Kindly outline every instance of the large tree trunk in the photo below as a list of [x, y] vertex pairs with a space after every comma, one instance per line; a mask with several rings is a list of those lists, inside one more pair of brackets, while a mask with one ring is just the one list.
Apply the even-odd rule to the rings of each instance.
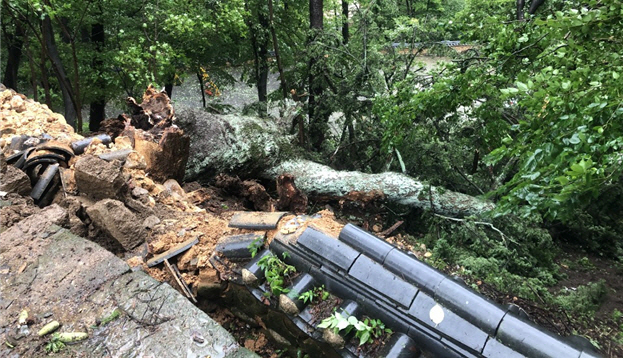
[[286, 99], [288, 92], [288, 88], [286, 83], [284, 71], [281, 58], [279, 51], [278, 41], [274, 24], [274, 16], [273, 1], [269, 0], [268, 3], [269, 8], [269, 12], [270, 28], [273, 42], [273, 46], [278, 69], [280, 78], [280, 86], [281, 84], [283, 98]]
[[311, 198], [331, 200], [348, 199], [383, 201], [412, 208], [430, 210], [435, 213], [450, 216], [462, 216], [478, 214], [492, 210], [493, 204], [465, 194], [450, 191], [432, 186], [400, 173], [388, 172], [377, 174], [368, 174], [356, 171], [336, 171], [327, 166], [305, 160], [294, 160], [284, 162], [264, 172], [263, 176], [273, 179], [282, 174], [289, 174], [293, 176], [297, 187]]
[[46, 53], [50, 60], [53, 68], [57, 76], [63, 97], [64, 107], [64, 115], [66, 120], [69, 125], [75, 128], [76, 126], [76, 120], [78, 116], [74, 93], [70, 82], [67, 76], [55, 43], [51, 21], [49, 16], [46, 14], [42, 21], [42, 30]]
[[100, 129], [100, 124], [105, 118], [105, 111], [106, 101], [104, 89], [106, 89], [106, 84], [103, 75], [103, 61], [101, 58], [101, 53], [103, 50], [105, 39], [104, 25], [100, 23], [96, 23], [91, 26], [90, 40], [95, 46], [95, 52], [92, 61], [93, 69], [98, 75], [96, 82], [96, 87], [99, 92], [96, 100], [92, 101], [90, 105], [89, 124], [89, 130], [92, 132], [96, 132]]
[[336, 171], [327, 166], [304, 160], [283, 161], [295, 158], [291, 143], [293, 136], [283, 136], [284, 132], [278, 128], [289, 125], [290, 120], [282, 120], [277, 123], [260, 118], [230, 115], [220, 116], [197, 110], [181, 110], [177, 115], [178, 124], [191, 138], [190, 155], [186, 170], [186, 181], [198, 180], [204, 183], [210, 182], [220, 173], [234, 173], [243, 178], [262, 178], [274, 181], [277, 176], [286, 173], [294, 176], [296, 186], [312, 199], [329, 200], [347, 199], [380, 201], [420, 209], [428, 209], [439, 214], [451, 216], [475, 215], [491, 209], [494, 205], [471, 196], [437, 188], [403, 174], [388, 172], [377, 174], [367, 174], [359, 172]]
[[342, 0], [341, 4], [342, 6], [342, 30], [343, 44], [347, 44], [349, 40], [349, 5], [347, 0]]
[[8, 41], [7, 48], [8, 48], [5, 71], [2, 81], [7, 88], [11, 88], [17, 91], [17, 76], [20, 63], [21, 60], [25, 34], [21, 25], [17, 22], [15, 29], [15, 34], [5, 34]]
[[[317, 69], [318, 60], [315, 56], [311, 56], [309, 60], [309, 87], [308, 112], [310, 128], [309, 129], [309, 138], [313, 149], [320, 150], [325, 138], [325, 132], [327, 131], [328, 115], [323, 106], [321, 101], [323, 92], [323, 88], [320, 82], [322, 72]], [[309, 43], [310, 47], [314, 46], [314, 42], [323, 30], [323, 0], [309, 0], [310, 26], [312, 33]]]
[[[269, 20], [267, 14], [262, 10], [262, 6], [258, 5], [256, 9], [251, 8], [249, 1], [245, 1], [245, 9], [252, 15], [246, 19], [246, 24], [249, 30], [250, 34], [251, 45], [253, 50], [255, 70], [255, 79], [259, 102], [258, 113], [261, 117], [266, 116], [267, 110], [267, 87], [269, 67], [268, 66], [268, 35], [264, 32], [269, 26]], [[253, 21], [253, 14], [257, 15], [257, 25]]]

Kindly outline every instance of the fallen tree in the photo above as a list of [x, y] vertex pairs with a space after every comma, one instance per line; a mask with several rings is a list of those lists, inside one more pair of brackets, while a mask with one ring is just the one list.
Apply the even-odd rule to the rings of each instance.
[[186, 181], [197, 180], [201, 182], [211, 182], [218, 173], [232, 173], [244, 178], [262, 178], [274, 181], [279, 175], [288, 174], [293, 175], [295, 186], [312, 199], [325, 201], [345, 199], [364, 202], [378, 201], [401, 205], [411, 208], [431, 210], [438, 214], [449, 216], [475, 215], [490, 210], [495, 206], [491, 203], [471, 196], [442, 189], [414, 179], [404, 174], [389, 172], [378, 174], [370, 174], [354, 171], [337, 171], [318, 163], [301, 159], [300, 154], [292, 144], [292, 136], [284, 136], [283, 126], [289, 124], [287, 120], [273, 121], [251, 117], [246, 117], [233, 115], [221, 116], [198, 110], [185, 110], [177, 113], [179, 123], [191, 138], [190, 155], [186, 172]]
[[404, 174], [392, 172], [386, 172], [378, 174], [368, 174], [356, 171], [337, 171], [327, 166], [305, 160], [293, 160], [284, 162], [265, 171], [263, 177], [274, 178], [284, 173], [294, 176], [297, 187], [312, 198], [329, 200], [334, 199], [343, 199], [369, 201], [383, 201], [413, 208], [430, 210], [437, 214], [462, 216], [480, 214], [493, 209], [494, 204], [469, 195], [455, 192], [432, 186], [414, 179]]

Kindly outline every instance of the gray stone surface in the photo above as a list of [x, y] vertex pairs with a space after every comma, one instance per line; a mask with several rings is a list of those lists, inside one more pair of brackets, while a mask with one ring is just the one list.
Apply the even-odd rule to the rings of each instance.
[[[76, 344], [72, 344], [54, 356], [68, 357], [251, 357], [255, 355], [237, 344], [230, 334], [169, 285], [155, 280], [141, 271], [131, 271], [126, 263], [95, 243], [76, 236], [51, 222], [66, 223], [67, 213], [57, 205], [53, 205], [12, 226], [0, 234], [0, 357], [43, 357], [50, 336], [38, 337], [37, 332], [42, 326], [53, 320], [60, 322], [59, 332], [87, 332], [90, 338]], [[22, 310], [27, 310], [31, 320], [28, 325], [18, 325], [18, 316]], [[102, 322], [117, 309], [119, 316], [108, 323]], [[15, 348], [11, 348], [4, 342], [10, 342]]]
[[121, 163], [118, 161], [109, 162], [92, 155], [87, 155], [79, 158], [74, 167], [76, 184], [79, 191], [86, 194], [95, 199], [115, 198], [119, 198], [119, 195], [123, 194], [123, 188], [125, 184], [121, 171]]
[[96, 226], [103, 230], [120, 243], [126, 250], [130, 250], [142, 243], [145, 239], [145, 232], [141, 222], [121, 201], [109, 199], [99, 201], [86, 209], [86, 213]]
[[32, 188], [31, 187], [30, 180], [26, 173], [19, 169], [10, 165], [9, 164], [3, 172], [0, 182], [0, 191], [4, 191], [8, 193], [14, 192], [19, 194], [23, 196], [26, 196], [30, 194]]

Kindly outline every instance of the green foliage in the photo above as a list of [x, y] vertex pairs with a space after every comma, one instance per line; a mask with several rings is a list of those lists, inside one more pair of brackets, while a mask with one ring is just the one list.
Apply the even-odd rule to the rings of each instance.
[[549, 293], [547, 288], [554, 285], [561, 277], [553, 258], [557, 255], [557, 249], [547, 231], [538, 227], [538, 220], [522, 220], [516, 217], [508, 215], [490, 220], [490, 223], [472, 220], [461, 222], [436, 217], [431, 219], [427, 218], [422, 220], [430, 225], [429, 233], [422, 242], [430, 246], [433, 255], [429, 260], [434, 266], [443, 270], [448, 266], [460, 266], [460, 273], [486, 282], [494, 286], [499, 290], [532, 300], [539, 300]]
[[[374, 111], [383, 124], [383, 149], [388, 152], [395, 148], [405, 157], [407, 171], [455, 190], [474, 194], [485, 193], [496, 200], [498, 215], [541, 216], [549, 222], [561, 221], [572, 228], [580, 209], [585, 209], [591, 220], [582, 226], [586, 231], [592, 225], [600, 230], [589, 237], [595, 244], [604, 245], [607, 238], [622, 230], [616, 220], [601, 216], [603, 210], [592, 206], [607, 202], [610, 210], [621, 210], [620, 203], [605, 193], [618, 183], [622, 175], [620, 152], [623, 142], [620, 118], [623, 114], [619, 81], [623, 66], [623, 52], [617, 39], [623, 38], [622, 4], [613, 2], [552, 1], [527, 22], [514, 22], [514, 0], [494, 1], [474, 0], [468, 2], [456, 19], [470, 40], [483, 44], [465, 53], [431, 79], [414, 74], [394, 84], [375, 101]], [[619, 253], [621, 248], [616, 244], [608, 253]]]
[[565, 294], [556, 296], [554, 302], [562, 308], [563, 310], [570, 311], [577, 314], [590, 317], [596, 312], [607, 297], [608, 293], [608, 289], [603, 279], [598, 282], [580, 286], [575, 291], [567, 289]]
[[57, 353], [66, 348], [66, 346], [64, 342], [59, 339], [59, 333], [54, 333], [51, 338], [49, 342], [45, 345], [45, 352], [49, 354], [52, 353]]
[[328, 298], [330, 294], [325, 289], [323, 284], [321, 287], [315, 287], [312, 289], [300, 294], [298, 298], [299, 299], [303, 301], [305, 303], [311, 302], [318, 301], [319, 299], [323, 301], [327, 299]]
[[359, 345], [362, 345], [366, 343], [372, 343], [374, 338], [378, 338], [385, 334], [389, 334], [393, 333], [391, 329], [385, 327], [385, 326], [380, 320], [367, 318], [361, 322], [354, 316], [343, 317], [339, 312], [335, 311], [333, 315], [323, 320], [318, 326], [318, 328], [328, 328], [333, 330], [333, 332], [337, 334], [341, 332], [347, 334], [354, 330], [355, 332], [355, 336], [359, 341]]
[[[270, 294], [277, 296], [283, 293], [287, 293], [290, 289], [285, 286], [287, 277], [289, 277], [296, 272], [295, 267], [287, 264], [273, 254], [269, 254], [258, 260], [258, 265], [264, 272], [265, 277], [270, 289]], [[285, 260], [288, 256], [285, 251], [282, 256]]]
[[259, 237], [255, 239], [247, 246], [248, 250], [252, 253], [251, 254], [252, 259], [257, 253], [264, 245], [263, 241], [263, 237]]
[[109, 323], [113, 321], [121, 316], [121, 312], [120, 309], [116, 308], [110, 315], [102, 319], [100, 326], [104, 326]]

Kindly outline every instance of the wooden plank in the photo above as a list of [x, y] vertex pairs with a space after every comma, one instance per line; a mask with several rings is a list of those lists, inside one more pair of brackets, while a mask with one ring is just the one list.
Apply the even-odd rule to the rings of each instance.
[[187, 250], [191, 247], [199, 242], [198, 236], [197, 237], [187, 242], [181, 244], [163, 253], [157, 255], [147, 261], [147, 266], [152, 267], [162, 262], [167, 259], [171, 258]]
[[191, 299], [196, 303], [197, 301], [192, 294], [188, 286], [184, 281], [179, 271], [175, 265], [171, 265], [168, 260], [169, 259], [165, 259], [164, 262], [167, 267], [182, 290], [186, 297]]

